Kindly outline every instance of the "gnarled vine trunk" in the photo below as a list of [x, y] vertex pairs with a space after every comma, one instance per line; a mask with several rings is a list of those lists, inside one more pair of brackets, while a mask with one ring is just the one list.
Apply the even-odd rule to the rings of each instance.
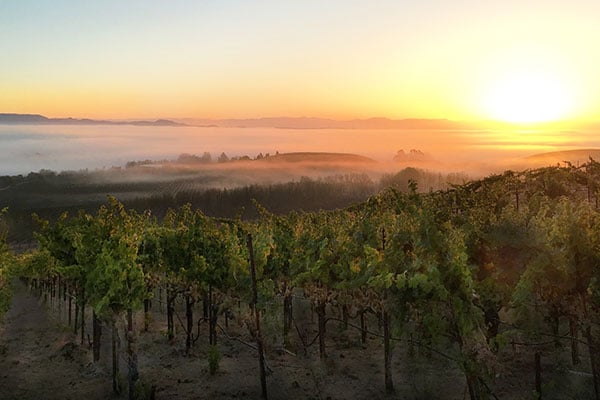
[[257, 347], [259, 355], [259, 362], [261, 386], [261, 392], [263, 400], [268, 400], [268, 396], [266, 380], [265, 366], [265, 362], [262, 336], [260, 324], [260, 313], [257, 307], [258, 300], [258, 296], [256, 272], [254, 261], [254, 254], [251, 234], [247, 234], [247, 244], [251, 274], [252, 286], [252, 296], [251, 307], [254, 313], [255, 319], [255, 327]]
[[586, 339], [588, 344], [588, 348], [590, 359], [592, 373], [593, 377], [594, 391], [596, 400], [600, 400], [600, 381], [599, 372], [600, 374], [598, 358], [600, 355], [594, 338], [590, 327], [588, 326], [586, 329]]
[[92, 326], [93, 332], [93, 361], [97, 363], [100, 359], [100, 348], [101, 344], [102, 326], [101, 320], [97, 316], [95, 311], [93, 311], [93, 328]]
[[367, 332], [366, 317], [365, 316], [366, 310], [362, 309], [360, 313], [360, 317], [361, 335], [361, 342], [364, 346], [366, 343], [367, 336]]
[[144, 332], [148, 332], [149, 328], [150, 320], [150, 306], [151, 304], [149, 299], [144, 299]]
[[174, 339], [174, 303], [176, 295], [170, 286], [167, 289], [167, 330], [168, 340], [171, 341]]
[[574, 317], [569, 317], [569, 325], [571, 340], [571, 353], [572, 361], [573, 365], [577, 365], [580, 363], [579, 350], [579, 345], [578, 330], [576, 322]]
[[113, 393], [117, 395], [120, 394], [121, 388], [119, 384], [119, 366], [118, 351], [119, 343], [118, 332], [116, 322], [116, 318], [114, 315], [111, 324], [111, 339], [112, 361], [112, 379]]
[[85, 334], [85, 290], [82, 286], [81, 293], [81, 303], [82, 301], [81, 308], [81, 344], [82, 346], [84, 344]]
[[128, 395], [129, 400], [135, 400], [135, 390], [136, 384], [139, 378], [137, 358], [136, 336], [133, 325], [133, 313], [131, 309], [128, 309], [127, 314], [127, 337], [128, 369], [128, 381], [129, 397]]
[[291, 329], [293, 320], [293, 300], [291, 292], [288, 287], [286, 282], [284, 282], [283, 291], [284, 295], [283, 302], [283, 337], [284, 345], [289, 346], [289, 333]]
[[384, 353], [385, 385], [386, 393], [390, 394], [394, 393], [394, 388], [391, 369], [391, 354], [390, 331], [390, 320], [388, 311], [383, 311], [383, 321], [384, 343]]
[[327, 357], [325, 341], [326, 327], [326, 304], [323, 300], [319, 300], [316, 307], [316, 311], [318, 319], [318, 324], [319, 346], [319, 350], [320, 358], [324, 359]]
[[193, 339], [192, 337], [193, 333], [193, 306], [195, 302], [191, 295], [187, 294], [186, 297], [186, 320], [187, 324], [186, 331], [186, 354], [189, 354], [190, 349], [192, 345]]

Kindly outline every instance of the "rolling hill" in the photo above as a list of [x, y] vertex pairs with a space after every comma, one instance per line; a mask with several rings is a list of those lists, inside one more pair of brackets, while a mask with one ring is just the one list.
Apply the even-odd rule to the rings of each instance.
[[560, 164], [567, 162], [576, 165], [586, 162], [591, 158], [596, 160], [600, 160], [600, 149], [595, 149], [580, 149], [560, 151], [536, 154], [525, 158], [525, 161], [536, 166], [544, 166]]
[[299, 162], [324, 163], [376, 163], [376, 161], [370, 158], [363, 156], [354, 154], [344, 153], [312, 152], [294, 152], [290, 153], [283, 153], [271, 156], [262, 160], [268, 162], [286, 162], [290, 163]]

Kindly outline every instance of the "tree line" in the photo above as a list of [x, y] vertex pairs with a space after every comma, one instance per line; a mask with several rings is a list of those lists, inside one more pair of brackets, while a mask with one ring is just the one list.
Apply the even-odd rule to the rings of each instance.
[[133, 176], [129, 179], [118, 178], [120, 173], [107, 171], [85, 172], [64, 172], [42, 171], [24, 176], [12, 176], [0, 177], [0, 203], [11, 211], [5, 216], [9, 242], [32, 242], [35, 225], [31, 217], [32, 212], [53, 222], [64, 212], [77, 213], [80, 208], [92, 214], [105, 200], [107, 194], [112, 194], [127, 206], [140, 212], [151, 210], [156, 217], [163, 218], [169, 208], [176, 208], [188, 203], [214, 217], [234, 217], [240, 213], [244, 219], [258, 217], [251, 202], [255, 199], [275, 213], [286, 213], [293, 210], [313, 211], [347, 207], [352, 204], [362, 202], [382, 189], [391, 186], [403, 191], [408, 191], [407, 181], [411, 179], [417, 181], [423, 191], [436, 190], [467, 181], [467, 177], [457, 174], [444, 175], [413, 168], [406, 168], [395, 173], [384, 174], [378, 181], [365, 174], [342, 174], [320, 178], [304, 177], [292, 182], [247, 185], [230, 188], [215, 188], [214, 177], [201, 175], [193, 176], [170, 176], [167, 172], [153, 171], [148, 172], [149, 176]]

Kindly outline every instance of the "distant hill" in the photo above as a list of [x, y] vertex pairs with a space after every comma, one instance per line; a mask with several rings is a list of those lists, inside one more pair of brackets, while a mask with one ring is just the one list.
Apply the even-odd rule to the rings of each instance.
[[337, 164], [344, 163], [376, 163], [376, 161], [367, 157], [354, 154], [344, 153], [311, 152], [295, 152], [293, 153], [283, 153], [267, 157], [256, 161], [273, 162], [287, 162], [291, 163], [304, 162], [333, 163]]
[[181, 123], [170, 120], [160, 119], [152, 121], [141, 120], [125, 121], [117, 121], [101, 120], [85, 119], [63, 118], [50, 118], [37, 114], [26, 114], [0, 113], [0, 124], [41, 125], [125, 125], [148, 126], [187, 126]]
[[377, 118], [342, 120], [306, 117], [292, 118], [283, 117], [271, 118], [236, 119], [197, 119], [189, 118], [185, 119], [129, 120], [116, 121], [112, 120], [105, 120], [65, 118], [50, 118], [37, 114], [0, 113], [0, 124], [59, 125], [125, 125], [148, 126], [184, 126], [207, 127], [240, 128], [269, 128], [292, 129], [419, 129], [442, 130], [474, 129], [474, 125], [445, 119], [399, 119]]
[[555, 165], [567, 161], [574, 165], [580, 164], [589, 161], [590, 157], [596, 160], [600, 160], [600, 149], [578, 149], [574, 150], [567, 150], [537, 154], [524, 158], [529, 163], [542, 166]]
[[0, 123], [9, 124], [31, 124], [46, 123], [50, 120], [48, 118], [41, 115], [33, 114], [20, 114], [0, 113]]
[[240, 128], [269, 128], [292, 129], [419, 129], [442, 130], [474, 129], [475, 125], [469, 123], [453, 121], [445, 119], [418, 119], [414, 118], [404, 119], [372, 118], [364, 119], [338, 120], [323, 118], [304, 117], [294, 118], [280, 117], [270, 118], [232, 119], [196, 119], [192, 118], [176, 119], [136, 120], [105, 120], [66, 118], [50, 118], [37, 114], [0, 113], [0, 124], [58, 125], [125, 125], [148, 126], [184, 126], [207, 127]]
[[444, 129], [448, 130], [457, 129], [470, 129], [474, 126], [465, 123], [443, 119], [399, 119], [377, 118], [342, 120], [337, 120], [324, 118], [302, 117], [296, 118], [278, 117], [276, 118], [232, 119], [185, 119], [177, 120], [189, 125], [202, 126], [214, 126], [236, 128], [257, 128], [266, 127], [286, 129]]
[[149, 121], [134, 121], [122, 122], [122, 124], [127, 124], [141, 126], [186, 126], [185, 124], [179, 123], [171, 120], [163, 119], [157, 119], [159, 120]]

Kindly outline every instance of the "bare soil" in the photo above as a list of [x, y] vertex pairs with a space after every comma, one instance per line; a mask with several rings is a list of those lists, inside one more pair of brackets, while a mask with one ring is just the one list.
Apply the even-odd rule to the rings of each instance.
[[92, 400], [109, 398], [111, 394], [110, 386], [106, 384], [107, 376], [88, 361], [88, 350], [82, 350], [74, 341], [74, 335], [63, 325], [49, 315], [45, 307], [41, 306], [38, 299], [29, 294], [22, 283], [15, 282], [15, 292], [11, 307], [0, 326], [0, 399], [6, 400], [71, 399], [83, 399]]
[[[370, 334], [365, 347], [361, 345], [359, 331], [345, 330], [335, 322], [328, 324], [327, 341], [328, 359], [321, 361], [315, 346], [308, 347], [306, 354], [297, 334], [293, 332], [292, 346], [284, 350], [277, 328], [279, 322], [265, 318], [264, 324], [267, 364], [271, 371], [267, 378], [269, 399], [320, 399], [324, 400], [345, 399], [468, 399], [464, 376], [455, 363], [417, 348], [410, 354], [409, 349], [398, 343], [393, 352], [394, 395], [385, 395], [383, 377], [383, 346], [379, 337]], [[119, 322], [120, 342], [120, 377], [124, 390], [119, 396], [112, 393], [111, 373], [110, 328], [104, 326], [101, 347], [101, 362], [93, 363], [87, 332], [91, 336], [91, 311], [86, 311], [86, 339], [84, 345], [67, 324], [66, 303], [53, 299], [39, 298], [27, 290], [22, 283], [16, 282], [12, 306], [0, 327], [0, 400], [81, 399], [89, 400], [126, 398], [126, 346], [123, 323]], [[228, 337], [220, 330], [218, 348], [222, 356], [217, 373], [211, 376], [208, 366], [208, 335], [206, 325], [200, 325], [200, 336], [189, 355], [185, 355], [185, 333], [176, 317], [177, 336], [173, 343], [169, 343], [165, 335], [165, 316], [159, 302], [155, 300], [150, 331], [142, 333], [143, 321], [140, 313], [137, 320], [140, 381], [147, 394], [154, 389], [155, 399], [260, 399], [261, 395], [256, 350], [250, 347], [252, 339], [241, 321], [231, 321], [227, 329]], [[508, 350], [497, 357], [503, 362], [492, 388], [498, 399], [533, 400], [534, 377], [533, 350], [520, 348], [514, 353]], [[545, 399], [591, 399], [591, 380], [586, 370], [589, 361], [584, 358], [577, 374], [562, 356], [554, 357], [549, 354], [543, 358]], [[309, 310], [302, 311], [302, 304], [295, 304], [295, 318], [300, 328], [312, 339], [316, 332]], [[370, 329], [377, 330], [376, 321], [369, 321]], [[178, 309], [179, 318], [184, 316], [183, 309]]]

